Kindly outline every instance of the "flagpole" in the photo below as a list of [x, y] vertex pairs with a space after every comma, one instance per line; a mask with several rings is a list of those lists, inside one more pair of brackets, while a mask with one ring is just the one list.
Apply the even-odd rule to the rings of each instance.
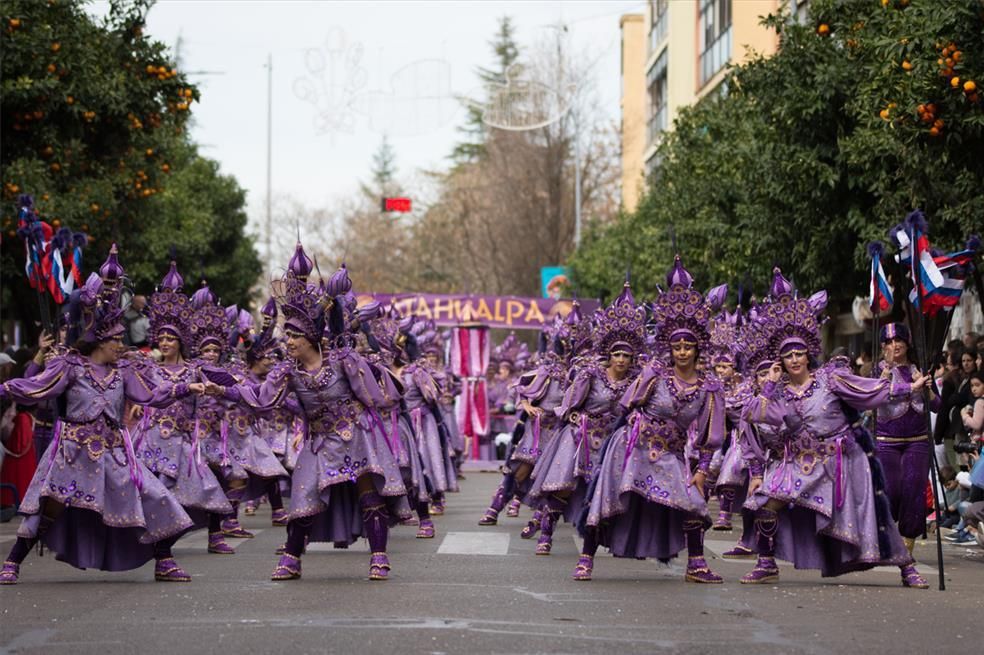
[[[880, 327], [880, 299], [883, 298], [887, 301], [879, 285], [879, 271], [881, 267], [881, 255], [885, 249], [879, 240], [868, 244], [867, 250], [871, 260], [871, 266], [869, 308], [872, 313], [872, 343], [871, 347], [872, 373], [877, 373], [880, 359], [879, 335]], [[877, 408], [872, 413], [872, 434], [875, 435], [877, 430], [878, 416]]]
[[[930, 474], [937, 525], [936, 534], [938, 566], [939, 590], [945, 591], [945, 578], [940, 520], [941, 514], [939, 498], [939, 486], [938, 463], [935, 456], [935, 442], [933, 438], [929, 408], [929, 389], [924, 386], [922, 390], [924, 402], [924, 413], [926, 424], [926, 435], [931, 462]], [[927, 338], [927, 325], [926, 316], [924, 312], [925, 302], [922, 285], [918, 277], [919, 261], [918, 257], [919, 251], [915, 233], [915, 227], [910, 223], [910, 267], [912, 275], [912, 280], [918, 301], [918, 307], [914, 308], [919, 312], [921, 364], [924, 369], [924, 374], [929, 361]]]

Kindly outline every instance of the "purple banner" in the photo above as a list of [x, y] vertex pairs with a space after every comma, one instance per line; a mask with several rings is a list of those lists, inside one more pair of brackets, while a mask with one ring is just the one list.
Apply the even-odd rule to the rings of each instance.
[[[570, 310], [572, 301], [511, 296], [457, 295], [428, 294], [424, 293], [378, 294], [357, 294], [360, 306], [374, 299], [387, 307], [392, 302], [403, 315], [414, 315], [435, 321], [437, 325], [451, 326], [470, 321], [479, 322], [494, 328], [529, 329], [540, 329], [558, 315], [564, 318]], [[600, 306], [597, 300], [579, 300], [583, 315], [593, 312]]]

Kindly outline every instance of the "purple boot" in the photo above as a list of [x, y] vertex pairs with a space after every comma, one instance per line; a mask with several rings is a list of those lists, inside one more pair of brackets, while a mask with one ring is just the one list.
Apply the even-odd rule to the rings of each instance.
[[517, 498], [513, 498], [508, 504], [506, 509], [506, 513], [507, 517], [515, 518], [519, 516], [520, 506], [521, 508], [521, 501]]
[[775, 546], [775, 539], [778, 529], [778, 514], [774, 511], [764, 508], [756, 511], [755, 524], [758, 555], [758, 559], [754, 569], [741, 578], [740, 583], [745, 584], [764, 584], [779, 581], [779, 570], [774, 558]]
[[756, 559], [756, 554], [754, 551], [740, 543], [738, 543], [735, 547], [721, 554], [722, 559]]
[[729, 486], [721, 488], [718, 493], [720, 508], [719, 514], [712, 527], [714, 531], [730, 531], [733, 529], [732, 524], [732, 509], [734, 504], [735, 494], [735, 489]]
[[432, 520], [428, 519], [422, 519], [420, 523], [418, 530], [416, 534], [416, 538], [421, 539], [431, 539], [435, 537], [435, 527]]
[[520, 536], [524, 539], [531, 539], [541, 528], [542, 513], [540, 510], [536, 510], [528, 523], [521, 532]]
[[541, 521], [541, 531], [536, 548], [536, 555], [541, 556], [547, 556], [551, 554], [552, 546], [552, 538], [554, 523], [554, 519], [551, 512], [544, 512]]
[[208, 544], [207, 551], [208, 553], [229, 555], [235, 554], [235, 550], [226, 542], [224, 533], [220, 531], [218, 532], [210, 532], [208, 536]]
[[490, 505], [483, 516], [478, 523], [479, 526], [492, 526], [497, 525], [498, 516], [505, 505], [506, 501], [505, 488], [505, 484], [501, 483], [497, 489], [493, 497]]
[[684, 521], [683, 526], [686, 537], [688, 553], [688, 562], [685, 577], [686, 582], [702, 584], [719, 584], [723, 582], [723, 578], [709, 569], [703, 553], [703, 547], [704, 525], [702, 519], [689, 519]]
[[191, 582], [191, 576], [177, 565], [173, 557], [165, 557], [156, 561], [154, 574], [156, 581], [165, 582]]
[[300, 558], [285, 552], [280, 558], [277, 566], [271, 576], [271, 580], [278, 581], [296, 580], [301, 578], [301, 562]]
[[375, 490], [361, 495], [359, 499], [362, 515], [365, 534], [372, 553], [369, 570], [369, 579], [376, 581], [387, 580], [390, 570], [390, 565], [386, 552], [388, 536], [388, 512], [384, 500]]
[[282, 508], [272, 510], [271, 521], [272, 526], [277, 527], [285, 527], [288, 522], [288, 515], [286, 510]]
[[759, 555], [755, 568], [740, 579], [740, 584], [764, 584], [779, 581], [779, 571], [774, 557]]
[[704, 557], [702, 556], [689, 556], [685, 578], [687, 582], [702, 584], [719, 584], [723, 583], [723, 578], [719, 575], [710, 570]]
[[729, 532], [733, 530], [733, 527], [730, 512], [720, 511], [717, 518], [714, 522], [712, 529], [715, 531], [724, 531]]
[[254, 534], [248, 531], [242, 527], [237, 518], [233, 516], [222, 521], [221, 528], [224, 535], [233, 538], [253, 538]]
[[13, 585], [17, 584], [19, 577], [19, 564], [8, 560], [3, 563], [2, 569], [0, 569], [0, 585]]
[[369, 572], [369, 580], [374, 581], [382, 581], [387, 580], [391, 567], [387, 556], [385, 552], [374, 552], [371, 557]]
[[571, 577], [576, 581], [592, 581], [593, 563], [593, 557], [582, 553]]
[[925, 578], [917, 570], [914, 562], [900, 567], [903, 586], [909, 588], [928, 589], [929, 585]]

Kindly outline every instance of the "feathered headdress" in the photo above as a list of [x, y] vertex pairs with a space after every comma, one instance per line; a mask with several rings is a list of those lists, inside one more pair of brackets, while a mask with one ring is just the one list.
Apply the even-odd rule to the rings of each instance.
[[774, 276], [769, 298], [757, 308], [755, 323], [764, 332], [768, 339], [771, 357], [775, 358], [794, 350], [802, 350], [814, 357], [819, 357], [822, 352], [820, 329], [822, 322], [819, 317], [827, 303], [827, 295], [825, 291], [818, 292], [806, 299], [796, 296], [792, 286], [777, 267], [774, 271]]
[[670, 344], [680, 341], [685, 341], [694, 345], [702, 352], [706, 352], [710, 341], [709, 324], [711, 316], [723, 304], [727, 291], [727, 285], [721, 285], [710, 290], [705, 297], [693, 287], [693, 278], [684, 267], [678, 254], [667, 276], [668, 289], [660, 293], [656, 300], [652, 303], [653, 323], [656, 329], [654, 341], [658, 351], [665, 353], [670, 352]]
[[613, 352], [620, 351], [638, 355], [645, 349], [646, 335], [646, 311], [644, 306], [636, 306], [627, 275], [622, 291], [608, 308], [596, 310], [594, 317], [594, 350], [600, 355], [607, 355]]
[[741, 321], [740, 307], [733, 313], [724, 310], [712, 319], [710, 327], [710, 338], [709, 345], [711, 365], [724, 364], [730, 364], [736, 367], [740, 346], [740, 341], [739, 337]]
[[156, 292], [151, 295], [148, 310], [148, 314], [150, 322], [150, 336], [153, 343], [157, 342], [161, 334], [168, 333], [178, 337], [184, 349], [191, 351], [192, 347], [191, 331], [193, 310], [190, 302], [186, 295], [181, 292], [183, 285], [183, 279], [177, 270], [176, 262], [172, 261], [168, 272], [161, 282]]
[[225, 310], [217, 304], [217, 299], [203, 280], [202, 287], [193, 294], [191, 298], [193, 317], [191, 324], [191, 331], [193, 356], [200, 354], [203, 348], [208, 345], [217, 345], [224, 350], [227, 344], [228, 332]]
[[[306, 275], [302, 278], [294, 269], [293, 261], [299, 259], [296, 251], [292, 262], [292, 266], [278, 283], [273, 285], [273, 294], [285, 319], [284, 330], [302, 335], [315, 345], [320, 343], [326, 327], [326, 310], [332, 305], [332, 299], [320, 285], [306, 284]], [[299, 243], [298, 252], [303, 253]]]
[[98, 274], [92, 272], [82, 288], [71, 293], [69, 311], [69, 333], [68, 342], [73, 343], [79, 340], [93, 344], [116, 337], [126, 331], [122, 321], [124, 310], [120, 303], [120, 288], [108, 289]]

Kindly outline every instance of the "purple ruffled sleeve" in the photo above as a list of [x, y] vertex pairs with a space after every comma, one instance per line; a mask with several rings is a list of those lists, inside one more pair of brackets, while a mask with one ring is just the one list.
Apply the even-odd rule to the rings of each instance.
[[852, 407], [859, 410], [868, 410], [875, 409], [894, 400], [908, 398], [911, 394], [911, 385], [894, 372], [891, 378], [869, 378], [856, 376], [838, 369], [829, 373], [828, 387], [833, 394]]
[[223, 397], [227, 400], [235, 402], [242, 402], [255, 410], [266, 411], [283, 405], [286, 401], [289, 388], [289, 374], [291, 363], [283, 362], [270, 371], [262, 382], [258, 384], [247, 380], [241, 383], [227, 387]]
[[371, 369], [367, 360], [354, 351], [349, 351], [340, 360], [343, 371], [354, 396], [366, 407], [377, 407], [383, 402], [383, 394], [378, 382]]
[[581, 370], [577, 374], [573, 382], [570, 384], [565, 392], [563, 400], [560, 406], [553, 411], [559, 417], [563, 417], [572, 411], [581, 407], [588, 397], [592, 384], [593, 376], [590, 370]]
[[547, 371], [542, 367], [538, 367], [532, 372], [522, 377], [519, 385], [516, 389], [517, 396], [528, 401], [533, 404], [543, 399], [547, 394], [550, 387], [551, 378]]
[[724, 440], [726, 408], [723, 393], [718, 389], [708, 389], [705, 394], [704, 406], [698, 420], [699, 432], [695, 445], [700, 452], [698, 469], [707, 474], [715, 451], [720, 448]]
[[660, 378], [659, 371], [651, 364], [644, 367], [640, 373], [627, 388], [620, 401], [620, 405], [626, 409], [632, 409], [644, 405], [649, 399], [657, 382]]
[[418, 389], [422, 397], [426, 403], [433, 406], [437, 401], [440, 394], [437, 383], [434, 378], [427, 370], [420, 366], [415, 366], [411, 373], [411, 379]]
[[742, 412], [742, 419], [753, 424], [762, 423], [778, 428], [783, 428], [785, 424], [785, 418], [788, 412], [786, 403], [781, 393], [781, 388], [779, 384], [770, 381], [766, 381], [760, 394], [751, 398], [745, 405]]
[[0, 399], [11, 399], [18, 403], [25, 405], [35, 405], [49, 398], [54, 398], [58, 396], [74, 381], [75, 373], [74, 368], [66, 357], [57, 357], [48, 362], [43, 372], [30, 378], [19, 378], [7, 381], [0, 386]]
[[137, 404], [158, 408], [163, 408], [188, 395], [189, 391], [188, 384], [183, 382], [173, 383], [164, 380], [151, 366], [135, 366], [127, 364], [120, 367], [124, 385], [124, 393], [127, 399]]

